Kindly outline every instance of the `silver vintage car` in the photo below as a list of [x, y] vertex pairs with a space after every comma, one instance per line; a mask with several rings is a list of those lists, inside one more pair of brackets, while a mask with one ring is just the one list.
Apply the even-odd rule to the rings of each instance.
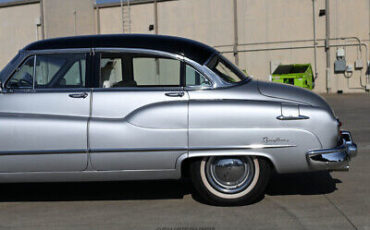
[[347, 170], [349, 159], [357, 154], [357, 147], [348, 131], [340, 131], [340, 123], [327, 103], [319, 96], [311, 92], [297, 87], [254, 80], [246, 76], [216, 50], [206, 45], [187, 39], [167, 36], [145, 35], [94, 35], [51, 39], [35, 42], [25, 47], [0, 73], [0, 182], [112, 181], [117, 180], [179, 179], [186, 175], [190, 176], [196, 190], [205, 201], [218, 205], [239, 205], [253, 202], [263, 195], [272, 169], [279, 173], [307, 172], [321, 170]]

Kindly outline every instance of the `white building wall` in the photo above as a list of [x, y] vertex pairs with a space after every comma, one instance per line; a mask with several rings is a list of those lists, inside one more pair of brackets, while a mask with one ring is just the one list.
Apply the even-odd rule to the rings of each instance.
[[93, 34], [95, 33], [94, 6], [94, 0], [43, 0], [44, 22], [45, 37], [48, 38], [66, 36]]
[[[249, 43], [303, 40], [313, 39], [313, 8], [312, 0], [238, 0], [238, 43], [247, 45], [239, 45], [238, 50], [251, 50], [271, 48], [312, 46], [314, 42], [294, 42], [283, 44], [272, 44], [254, 45]], [[158, 24], [159, 34], [174, 35], [194, 39], [213, 46], [226, 45], [230, 46], [217, 48], [221, 51], [232, 51], [234, 39], [233, 14], [233, 1], [217, 0], [180, 0], [178, 1], [167, 1], [158, 3]], [[330, 0], [331, 38], [356, 36], [369, 45], [370, 9], [370, 1], [366, 0], [336, 1]], [[239, 53], [239, 66], [258, 79], [267, 81], [270, 74], [270, 62], [279, 62], [283, 64], [304, 63], [311, 63], [314, 69], [314, 50], [310, 48], [267, 51], [245, 52]], [[317, 52], [317, 70], [318, 74], [315, 91], [321, 93], [327, 91], [327, 84], [329, 84], [329, 92], [365, 92], [360, 86], [360, 75], [365, 82], [366, 60], [365, 47], [359, 55], [364, 64], [364, 69], [355, 71], [348, 80], [343, 74], [334, 74], [334, 63], [336, 56], [336, 48], [331, 48], [331, 70], [329, 79], [326, 78], [326, 55], [324, 47], [318, 47]], [[154, 4], [140, 4], [131, 6], [132, 24], [132, 32], [139, 33], [154, 33], [148, 30], [149, 25], [154, 23]], [[122, 33], [120, 16], [121, 11], [119, 6], [100, 9], [101, 33]], [[319, 18], [319, 9], [325, 9], [325, 0], [316, 0], [316, 11], [315, 9], [317, 39], [325, 39], [325, 16]], [[347, 63], [353, 65], [357, 59], [358, 47], [345, 47]], [[354, 44], [354, 40], [331, 41], [331, 44]], [[235, 61], [232, 53], [226, 54], [230, 60]], [[318, 46], [324, 46], [324, 41], [317, 41]]]
[[37, 4], [30, 4], [8, 7], [0, 8], [0, 69], [2, 69], [16, 54], [19, 50], [29, 43], [36, 40], [38, 35], [40, 37], [40, 28], [37, 28], [35, 21], [40, 17], [40, 5], [36, 3]]
[[[313, 23], [312, 0], [237, 0], [238, 10], [238, 43], [248, 45], [238, 45], [238, 51], [287, 47], [312, 46], [314, 42], [293, 42], [282, 44], [268, 44], [258, 45], [250, 43], [285, 41], [313, 39]], [[221, 51], [232, 51], [234, 39], [233, 0], [177, 0], [175, 1], [159, 1], [158, 6], [158, 29], [160, 34], [179, 36], [197, 40], [213, 46], [229, 45], [217, 48]], [[75, 1], [71, 0], [44, 0], [45, 30], [46, 37], [67, 36], [76, 34], [113, 33], [122, 33], [121, 9], [119, 5], [95, 9], [95, 19], [92, 0]], [[0, 69], [21, 48], [28, 43], [36, 39], [35, 28], [35, 18], [40, 16], [40, 4], [28, 4], [26, 5], [0, 8], [0, 49], [4, 52], [0, 53]], [[370, 0], [330, 0], [331, 38], [346, 37], [358, 37], [369, 46], [370, 10]], [[364, 65], [363, 70], [355, 70], [351, 77], [347, 79], [343, 74], [334, 74], [334, 66], [336, 47], [331, 48], [331, 67], [330, 78], [326, 79], [326, 56], [323, 41], [318, 41], [317, 56], [318, 77], [315, 92], [325, 93], [328, 85], [331, 92], [365, 92], [360, 86], [360, 76], [365, 83], [366, 59], [365, 46], [360, 54], [358, 47], [352, 46], [345, 49], [347, 63], [353, 65], [356, 59], [361, 59]], [[314, 65], [314, 53], [312, 48], [305, 49], [295, 49], [239, 53], [239, 66], [257, 79], [267, 80], [270, 73], [270, 62], [279, 62], [284, 64], [299, 63], [310, 63]], [[155, 33], [149, 30], [149, 25], [154, 24], [154, 7], [153, 3], [131, 5], [131, 33]], [[319, 10], [325, 8], [325, 0], [315, 0], [316, 4], [315, 14], [318, 39], [325, 39], [325, 16], [319, 17]], [[355, 44], [356, 40], [331, 41], [331, 44]], [[77, 11], [76, 26], [75, 31], [73, 11]], [[224, 55], [234, 62], [232, 52]]]

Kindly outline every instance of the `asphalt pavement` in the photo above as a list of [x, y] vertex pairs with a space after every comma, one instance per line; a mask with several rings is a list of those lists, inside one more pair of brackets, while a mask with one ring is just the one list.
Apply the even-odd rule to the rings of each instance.
[[237, 207], [216, 207], [207, 205], [200, 202], [192, 194], [192, 187], [188, 181], [119, 182], [89, 183], [12, 184], [0, 184], [0, 229], [84, 229], [88, 230], [103, 229], [195, 230], [236, 229], [337, 229], [357, 229], [370, 230], [370, 96], [362, 93], [357, 95], [326, 95], [325, 97], [343, 122], [343, 127], [351, 130], [359, 149], [358, 156], [352, 160], [350, 172], [324, 172], [282, 175], [276, 175], [272, 178], [265, 197], [255, 204]]

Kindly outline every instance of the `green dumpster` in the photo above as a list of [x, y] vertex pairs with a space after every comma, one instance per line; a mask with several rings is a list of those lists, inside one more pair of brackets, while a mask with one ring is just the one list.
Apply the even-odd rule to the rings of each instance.
[[289, 84], [313, 90], [314, 84], [313, 72], [312, 69], [311, 64], [292, 64], [290, 65], [279, 65], [276, 70], [272, 73], [272, 81], [282, 83]]

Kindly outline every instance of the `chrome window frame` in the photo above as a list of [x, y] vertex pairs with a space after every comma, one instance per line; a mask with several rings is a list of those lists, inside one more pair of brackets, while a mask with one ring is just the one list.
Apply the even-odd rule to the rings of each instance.
[[[124, 53], [131, 54], [137, 54], [150, 55], [165, 58], [173, 59], [177, 60], [181, 63], [183, 61], [183, 57], [180, 55], [173, 54], [171, 53], [148, 49], [132, 48], [92, 48], [92, 51], [94, 55], [97, 53], [126, 54]], [[183, 88], [180, 84], [179, 86], [156, 86], [150, 87], [152, 86], [144, 87], [120, 87], [108, 88], [92, 87], [93, 91], [97, 92], [116, 91], [176, 91], [183, 90]], [[181, 73], [180, 71], [180, 75], [181, 77]]]
[[[185, 73], [184, 71], [185, 76], [185, 80], [184, 85], [185, 83], [184, 87], [189, 90], [204, 89], [210, 88], [213, 84], [209, 80], [209, 78], [205, 77], [205, 75], [201, 73], [195, 68], [191, 65], [187, 63], [185, 63]], [[207, 79], [205, 80], [207, 80], [209, 84], [208, 86], [206, 85], [186, 85], [186, 77], [187, 77], [186, 73], [186, 69], [188, 66], [195, 70], [199, 75], [202, 75], [200, 76]]]
[[[209, 63], [216, 57], [221, 59], [225, 62], [229, 64], [234, 65], [234, 64], [219, 52], [216, 52], [212, 54], [204, 64], [204, 67], [210, 71], [215, 77], [217, 79], [219, 83], [218, 88], [228, 88], [239, 85], [244, 84], [252, 80], [252, 77], [250, 76], [245, 76], [247, 77], [243, 80], [236, 83], [227, 82], [216, 73], [208, 67]], [[237, 72], [241, 72], [239, 73], [244, 75], [244, 74], [241, 70], [237, 68]]]
[[210, 82], [210, 86], [194, 86], [164, 87], [159, 86], [157, 87], [128, 87], [106, 88], [94, 88], [93, 91], [135, 91], [133, 90], [142, 91], [148, 91], [152, 90], [161, 91], [159, 90], [175, 91], [180, 89], [183, 90], [196, 90], [211, 89], [215, 88], [215, 82], [211, 76], [209, 76], [209, 72], [204, 68], [208, 67], [201, 65], [194, 61], [182, 55], [170, 53], [168, 52], [155, 50], [151, 49], [131, 48], [97, 48], [99, 47], [91, 49], [93, 53], [111, 53], [115, 54], [120, 53], [139, 54], [158, 56], [160, 57], [174, 59], [189, 65], [200, 73]]
[[32, 89], [24, 90], [20, 90], [16, 89], [15, 91], [7, 88], [5, 87], [7, 83], [14, 74], [18, 68], [22, 66], [25, 60], [32, 56], [35, 56], [34, 65], [35, 66], [37, 55], [58, 54], [76, 54], [83, 53], [87, 54], [92, 53], [92, 49], [90, 48], [78, 48], [76, 49], [56, 49], [36, 50], [26, 51], [22, 50], [19, 52], [24, 52], [23, 58], [19, 61], [18, 65], [14, 67], [12, 71], [10, 71], [8, 75], [2, 84], [3, 84], [3, 92], [6, 93], [33, 93], [38, 92], [36, 93], [43, 92], [73, 92], [88, 91], [92, 90], [88, 87], [82, 88], [35, 88], [35, 76], [36, 70], [34, 67], [33, 78], [33, 85]]
[[3, 89], [4, 87], [3, 83], [7, 80], [8, 75], [15, 67], [16, 66], [18, 67], [22, 62], [25, 55], [25, 51], [24, 50], [20, 50], [7, 64], [0, 72], [0, 75], [1, 85]]
[[16, 89], [15, 88], [16, 92], [23, 93], [30, 93], [34, 91], [34, 79], [35, 71], [36, 55], [34, 54], [25, 54], [22, 59], [18, 61], [17, 65], [14, 65], [12, 70], [11, 70], [6, 78], [2, 84], [2, 92], [5, 93], [14, 93], [14, 89], [10, 89], [6, 87], [7, 84], [10, 79], [11, 79], [18, 69], [22, 67], [27, 60], [28, 59], [32, 57], [34, 58], [33, 68], [32, 75], [33, 73], [32, 79], [33, 83], [32, 88]]
[[[48, 89], [32, 89], [31, 92], [51, 92], [55, 91], [60, 92], [87, 91], [91, 90], [96, 91], [161, 91], [159, 90], [175, 91], [181, 89], [188, 91], [203, 90], [207, 90], [234, 86], [236, 85], [226, 84], [221, 80], [219, 76], [206, 66], [208, 60], [204, 64], [200, 64], [185, 56], [168, 52], [150, 49], [132, 48], [113, 48], [98, 47], [94, 48], [84, 48], [62, 49], [28, 50], [22, 50], [19, 52], [24, 52], [22, 59], [14, 66], [12, 71], [9, 71], [8, 75], [2, 83], [5, 90], [4, 92], [10, 92], [5, 87], [6, 83], [11, 77], [19, 66], [29, 57], [33, 55], [50, 54], [81, 53], [92, 54], [93, 57], [96, 52], [115, 53], [134, 53], [139, 54], [152, 55], [179, 60], [192, 67], [204, 76], [210, 82], [210, 86], [192, 86], [170, 87], [144, 87], [140, 88], [136, 87], [132, 87], [102, 88], [92, 88], [90, 87], [82, 88]], [[211, 55], [210, 59], [217, 54], [217, 53]]]

